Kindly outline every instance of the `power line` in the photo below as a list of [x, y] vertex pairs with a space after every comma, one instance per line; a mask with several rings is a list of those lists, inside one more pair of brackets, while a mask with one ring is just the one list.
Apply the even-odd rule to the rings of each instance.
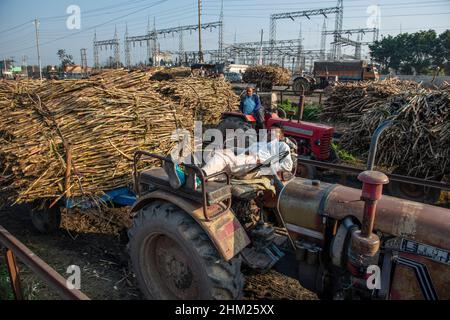
[[[415, 16], [423, 16], [442, 15], [446, 15], [450, 14], [450, 12], [443, 12], [438, 13], [428, 13], [408, 14], [388, 15], [383, 15], [383, 18], [390, 17], [396, 17]], [[234, 15], [232, 16], [228, 15], [228, 17], [239, 18], [246, 17], [250, 18], [267, 19], [267, 15], [262, 16], [244, 15]], [[364, 18], [368, 17], [366, 15], [364, 16], [355, 16], [345, 17], [345, 19]], [[206, 16], [212, 16], [214, 15], [208, 14], [203, 14]]]
[[[46, 45], [50, 43], [70, 37], [81, 33], [87, 31], [92, 30], [98, 27], [114, 22], [118, 19], [124, 18], [139, 12], [141, 12], [141, 11], [155, 6], [168, 1], [169, 0], [160, 0], [150, 5], [145, 7], [127, 14], [121, 16], [93, 26], [75, 33], [65, 36], [60, 37], [56, 39], [42, 43], [42, 46]], [[33, 47], [26, 47], [28, 48], [17, 49], [19, 50], [11, 51], [10, 51], [6, 53], [13, 53], [29, 49]]]
[[9, 28], [10, 29], [1, 30], [0, 33], [5, 33], [9, 31], [14, 30], [21, 27], [33, 22], [33, 20], [29, 20], [19, 25]]

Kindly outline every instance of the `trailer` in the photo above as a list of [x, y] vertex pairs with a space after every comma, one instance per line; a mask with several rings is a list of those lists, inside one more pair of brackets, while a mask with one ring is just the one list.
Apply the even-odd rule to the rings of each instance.
[[317, 89], [324, 89], [336, 82], [378, 80], [379, 76], [378, 71], [375, 65], [370, 64], [363, 60], [352, 60], [348, 61], [318, 61], [314, 62], [314, 69], [312, 75], [307, 75], [305, 74], [294, 76], [293, 81], [293, 91], [299, 94], [303, 91], [307, 93]]

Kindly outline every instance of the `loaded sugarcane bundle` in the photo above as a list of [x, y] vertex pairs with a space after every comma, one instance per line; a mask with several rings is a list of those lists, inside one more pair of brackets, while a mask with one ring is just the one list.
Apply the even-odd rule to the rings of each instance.
[[392, 98], [401, 93], [410, 90], [416, 90], [421, 87], [417, 82], [409, 81], [402, 81], [394, 78], [378, 81], [356, 82], [340, 83], [330, 88], [330, 92], [324, 106], [321, 114], [321, 118], [326, 121], [332, 120], [335, 121], [353, 121], [359, 118], [363, 112], [376, 108], [380, 105], [384, 104]]
[[377, 163], [394, 169], [397, 173], [431, 179], [440, 179], [444, 176], [450, 174], [450, 87], [447, 85], [438, 90], [427, 90], [418, 86], [413, 89], [409, 86], [408, 90], [402, 92], [383, 101], [378, 101], [375, 106], [362, 112], [358, 117], [354, 116], [354, 120], [341, 139], [340, 144], [348, 151], [366, 157], [368, 152], [371, 137], [377, 126], [386, 120], [392, 120], [393, 125], [382, 134], [379, 143], [377, 157]]
[[[0, 84], [0, 157], [3, 180], [0, 184], [2, 192], [13, 194], [12, 202], [28, 202], [43, 198], [58, 199], [64, 196], [76, 196], [95, 197], [100, 195], [106, 190], [129, 185], [131, 178], [131, 168], [133, 153], [139, 149], [165, 154], [177, 143], [170, 138], [176, 129], [184, 128], [192, 132], [195, 114], [205, 106], [211, 114], [219, 113], [237, 100], [230, 88], [218, 79], [184, 79], [183, 84], [177, 85], [177, 81], [169, 82], [151, 82], [146, 72], [128, 72], [120, 70], [102, 74], [90, 79], [71, 81], [50, 81], [38, 86], [25, 86], [20, 95], [10, 86]], [[163, 88], [174, 88], [175, 95], [162, 94]], [[70, 183], [66, 183], [65, 175], [68, 166], [70, 170]], [[209, 121], [213, 121], [218, 117], [201, 115]], [[201, 99], [194, 97], [198, 93]]]
[[172, 68], [164, 68], [156, 72], [152, 75], [150, 79], [153, 80], [160, 81], [169, 80], [177, 78], [188, 77], [191, 75], [191, 69], [187, 67], [174, 67]]
[[200, 77], [193, 77], [191, 78], [181, 78], [174, 81], [169, 81], [157, 83], [153, 83], [153, 88], [167, 98], [186, 107], [193, 108], [195, 119], [200, 120], [206, 125], [210, 125], [218, 123], [223, 112], [237, 110], [240, 101], [233, 91], [229, 83], [220, 79], [215, 79]]
[[288, 85], [291, 79], [291, 73], [288, 69], [276, 66], [264, 65], [259, 65], [247, 68], [243, 76], [243, 81], [247, 83], [253, 83], [258, 85], [258, 87], [264, 90], [270, 90], [273, 86], [282, 85]]

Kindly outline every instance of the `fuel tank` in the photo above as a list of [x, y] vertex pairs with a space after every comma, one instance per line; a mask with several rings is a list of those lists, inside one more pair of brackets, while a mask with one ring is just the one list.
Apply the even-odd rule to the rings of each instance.
[[[284, 220], [289, 231], [320, 239], [323, 228], [322, 217], [329, 217], [337, 220], [341, 220], [348, 216], [352, 216], [362, 222], [364, 202], [360, 200], [361, 190], [338, 185], [304, 179], [297, 177], [289, 182], [280, 193], [278, 201], [278, 209]], [[412, 240], [441, 248], [445, 250], [450, 250], [450, 210], [443, 208], [388, 196], [384, 196], [378, 201], [374, 229], [391, 235]]]

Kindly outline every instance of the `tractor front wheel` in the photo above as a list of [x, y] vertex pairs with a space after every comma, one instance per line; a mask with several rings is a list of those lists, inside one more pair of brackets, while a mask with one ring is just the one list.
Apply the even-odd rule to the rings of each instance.
[[133, 268], [140, 288], [147, 299], [240, 299], [243, 286], [243, 277], [240, 270], [241, 261], [235, 258], [228, 262], [222, 260], [208, 236], [194, 220], [183, 210], [170, 203], [162, 201], [156, 201], [143, 208], [133, 220], [133, 225], [128, 232], [130, 240], [128, 247]]

